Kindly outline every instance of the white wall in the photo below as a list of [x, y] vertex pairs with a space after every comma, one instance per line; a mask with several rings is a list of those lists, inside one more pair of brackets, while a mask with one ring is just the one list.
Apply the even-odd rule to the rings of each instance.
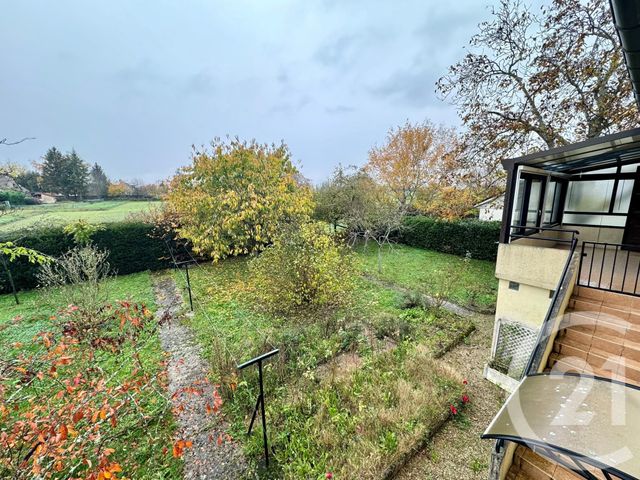
[[479, 213], [479, 220], [484, 221], [502, 221], [503, 212], [503, 208], [480, 208]]

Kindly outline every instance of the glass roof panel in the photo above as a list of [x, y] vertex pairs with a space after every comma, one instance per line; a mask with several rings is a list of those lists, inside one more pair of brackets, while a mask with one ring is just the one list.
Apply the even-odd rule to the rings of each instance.
[[640, 390], [623, 384], [588, 376], [544, 374], [526, 377], [507, 401], [484, 434], [483, 438], [506, 439], [526, 444], [543, 446], [590, 464], [599, 468], [605, 467], [612, 473], [618, 472], [640, 478], [640, 443], [637, 438], [640, 422]]

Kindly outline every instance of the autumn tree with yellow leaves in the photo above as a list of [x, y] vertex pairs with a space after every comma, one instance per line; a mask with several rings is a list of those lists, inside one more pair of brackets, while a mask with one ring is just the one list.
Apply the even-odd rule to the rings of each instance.
[[390, 129], [387, 135], [386, 142], [381, 146], [375, 146], [369, 152], [369, 158], [365, 169], [376, 182], [388, 188], [397, 201], [399, 207], [404, 213], [412, 207], [418, 192], [427, 185], [439, 182], [447, 171], [450, 159], [456, 152], [458, 147], [455, 130], [436, 125], [428, 121], [413, 124], [408, 121], [402, 125]]
[[270, 145], [235, 138], [225, 140], [215, 139], [208, 149], [194, 150], [192, 164], [180, 171], [172, 180], [168, 197], [169, 208], [177, 214], [179, 221], [177, 232], [179, 236], [191, 242], [195, 252], [211, 257], [215, 261], [230, 256], [259, 252], [272, 242], [283, 225], [294, 224], [307, 220], [312, 210], [312, 200], [311, 189], [292, 162], [290, 152], [286, 144]]

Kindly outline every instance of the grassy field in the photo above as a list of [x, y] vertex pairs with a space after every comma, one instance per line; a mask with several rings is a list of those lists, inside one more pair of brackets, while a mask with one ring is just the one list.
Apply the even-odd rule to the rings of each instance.
[[51, 225], [64, 225], [82, 218], [91, 223], [107, 223], [125, 220], [130, 215], [160, 205], [161, 201], [97, 201], [95, 202], [61, 202], [53, 204], [21, 206], [12, 213], [0, 217], [0, 233], [16, 231], [36, 226]]
[[[134, 375], [133, 370], [140, 369], [153, 380], [153, 387], [136, 390], [135, 384], [130, 386], [131, 397], [136, 402], [135, 413], [111, 403], [118, 412], [111, 425], [98, 430], [101, 416], [92, 420], [92, 428], [87, 415], [69, 427], [69, 456], [54, 468], [53, 478], [67, 478], [72, 468], [80, 477], [85, 466], [78, 457], [79, 453], [72, 442], [81, 441], [83, 429], [91, 428], [104, 439], [95, 450], [113, 447], [109, 460], [119, 465], [123, 471], [118, 477], [153, 479], [181, 479], [182, 461], [172, 457], [170, 452], [175, 427], [168, 398], [164, 395], [155, 379], [164, 377], [164, 358], [153, 320], [149, 321], [136, 334], [135, 344], [128, 333], [122, 337], [122, 325], [108, 328], [107, 334], [119, 343], [102, 347], [96, 344], [90, 346], [72, 337], [67, 324], [61, 324], [64, 309], [68, 307], [64, 290], [34, 291], [20, 293], [21, 305], [16, 305], [11, 295], [0, 296], [0, 440], [4, 432], [3, 423], [11, 423], [11, 417], [34, 405], [51, 405], [53, 418], [62, 414], [66, 395], [53, 395], [65, 385], [70, 396], [75, 385], [82, 388], [85, 381], [101, 377], [111, 379], [102, 386], [98, 386], [88, 399], [96, 403], [112, 387]], [[129, 300], [145, 304], [152, 312], [155, 307], [150, 273], [145, 272], [108, 280], [104, 287], [108, 301], [116, 305], [118, 300]], [[44, 364], [35, 363], [25, 371], [18, 385], [14, 384], [11, 365], [31, 358], [45, 360]], [[3, 470], [4, 463], [20, 445], [8, 446], [0, 442], [0, 475], [14, 478], [10, 470]], [[56, 349], [64, 347], [71, 363], [61, 362], [46, 364], [54, 361]], [[41, 332], [50, 332], [49, 343], [44, 353]], [[79, 377], [77, 370], [96, 373], [87, 373], [86, 380]], [[9, 417], [3, 417], [2, 405], [7, 405]], [[31, 368], [43, 369], [37, 372], [37, 379], [32, 377]], [[37, 422], [47, 422], [46, 417], [36, 417]], [[76, 363], [90, 357], [89, 364]], [[56, 365], [57, 371], [49, 370], [51, 364]]]
[[489, 312], [495, 308], [498, 284], [495, 274], [495, 262], [483, 260], [466, 259], [453, 255], [402, 245], [387, 246], [383, 248], [382, 261], [382, 273], [377, 272], [377, 247], [370, 243], [367, 248], [362, 245], [356, 248], [365, 273], [376, 278], [433, 296], [440, 296], [460, 305]]
[[[363, 278], [359, 279], [352, 306], [336, 312], [282, 318], [264, 313], [254, 301], [256, 295], [245, 259], [236, 257], [219, 264], [192, 268], [191, 275], [196, 311], [189, 324], [194, 331], [212, 368], [213, 381], [220, 384], [226, 400], [222, 410], [231, 423], [232, 435], [242, 440], [249, 458], [255, 460], [262, 456], [261, 435], [245, 436], [257, 393], [256, 372], [248, 371], [237, 377], [235, 366], [257, 354], [278, 347], [281, 353], [266, 364], [265, 373], [269, 435], [277, 465], [265, 475], [270, 478], [324, 478], [327, 472], [335, 473], [335, 478], [380, 478], [426, 440], [439, 422], [449, 414], [449, 404], [458, 403], [463, 389], [462, 379], [435, 358], [471, 328], [469, 320], [410, 304], [396, 291], [378, 286]], [[185, 279], [177, 270], [174, 275], [178, 285], [184, 287]]]

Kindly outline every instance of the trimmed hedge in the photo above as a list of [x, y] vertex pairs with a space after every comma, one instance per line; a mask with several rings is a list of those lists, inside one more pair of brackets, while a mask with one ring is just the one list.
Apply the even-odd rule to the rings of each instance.
[[[154, 226], [138, 222], [117, 222], [102, 225], [105, 229], [95, 233], [92, 238], [95, 245], [110, 252], [108, 260], [112, 269], [119, 275], [123, 275], [148, 270], [156, 270], [166, 268], [170, 266], [167, 249], [163, 240], [151, 237]], [[3, 236], [0, 241], [13, 241], [19, 245], [33, 249], [53, 257], [59, 257], [75, 245], [70, 236], [64, 233], [63, 227], [50, 227], [32, 231], [25, 235], [17, 233]], [[22, 260], [17, 260], [9, 265], [17, 288], [21, 290], [35, 288], [37, 284], [36, 274], [39, 267]], [[5, 292], [11, 291], [4, 273], [0, 268], [0, 291]]]
[[412, 246], [463, 256], [469, 253], [472, 258], [487, 260], [495, 260], [497, 255], [497, 244], [500, 232], [500, 222], [487, 222], [476, 220], [444, 221], [423, 216], [410, 216], [405, 219], [403, 228], [400, 234], [400, 242]]
[[0, 190], [0, 202], [8, 201], [12, 205], [32, 205], [36, 203], [34, 199], [22, 192], [10, 190]]

